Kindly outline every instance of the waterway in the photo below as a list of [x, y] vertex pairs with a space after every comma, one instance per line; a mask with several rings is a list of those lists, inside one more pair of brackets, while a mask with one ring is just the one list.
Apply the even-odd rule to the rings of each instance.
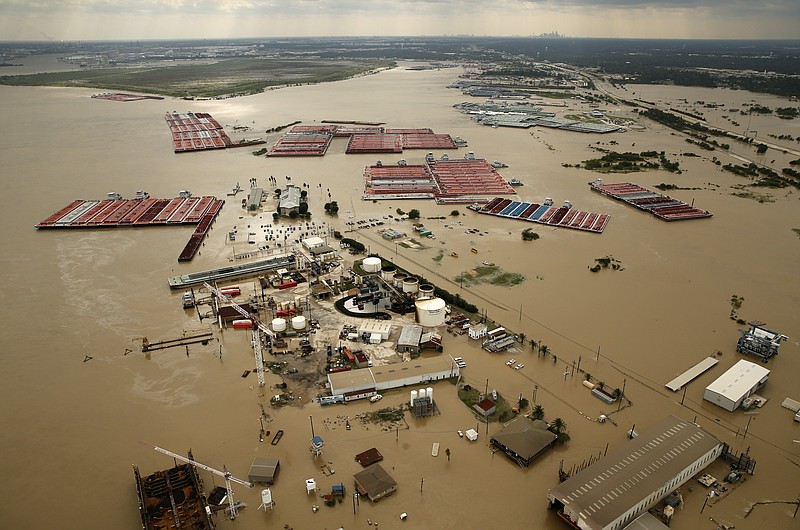
[[[759, 505], [747, 519], [743, 511], [755, 501], [796, 499], [800, 488], [800, 438], [790, 412], [778, 405], [787, 396], [798, 399], [800, 284], [795, 273], [800, 254], [798, 194], [790, 190], [755, 189], [775, 201], [764, 203], [731, 195], [746, 181], [721, 170], [708, 159], [737, 163], [730, 153], [705, 153], [670, 130], [649, 122], [620, 135], [592, 135], [545, 129], [524, 130], [482, 127], [451, 107], [467, 98], [448, 86], [462, 71], [458, 69], [411, 71], [399, 68], [342, 82], [269, 91], [259, 95], [216, 101], [152, 100], [124, 103], [92, 99], [90, 89], [0, 87], [4, 192], [2, 274], [3, 354], [0, 358], [0, 416], [1, 528], [133, 529], [140, 527], [131, 463], [146, 473], [171, 466], [171, 460], [139, 441], [184, 453], [190, 447], [199, 461], [243, 478], [254, 455], [281, 458], [275, 511], [257, 512], [260, 488], [235, 491], [249, 506], [235, 523], [219, 518], [219, 528], [368, 528], [367, 518], [388, 529], [408, 524], [416, 528], [565, 528], [546, 507], [546, 490], [556, 484], [560, 460], [566, 468], [624, 443], [628, 428], [640, 431], [669, 413], [694, 420], [737, 451], [748, 450], [758, 462], [756, 473], [729, 495], [701, 510], [705, 488], [694, 483], [672, 525], [674, 529], [714, 528], [708, 517], [744, 528], [792, 528], [794, 505]], [[174, 197], [180, 189], [221, 197], [238, 182], [245, 186], [252, 176], [268, 187], [268, 177], [307, 184], [314, 219], [344, 231], [346, 221], [396, 215], [395, 209], [419, 209], [434, 234], [421, 251], [394, 246], [369, 228], [352, 235], [375, 250], [474, 302], [494, 320], [547, 345], [553, 354], [544, 359], [524, 345], [506, 355], [488, 355], [463, 338], [444, 334], [446, 352], [467, 360], [466, 382], [530, 398], [567, 423], [572, 440], [523, 469], [488, 449], [485, 425], [472, 445], [455, 433], [476, 423], [448, 385], [437, 384], [436, 399], [442, 414], [395, 433], [356, 425], [348, 431], [334, 421], [377, 407], [366, 402], [322, 409], [313, 404], [270, 410], [268, 429], [287, 432], [278, 446], [258, 442], [260, 406], [271, 397], [240, 374], [253, 366], [245, 332], [227, 331], [209, 345], [141, 354], [137, 337], [168, 339], [201, 325], [166, 284], [169, 276], [223, 266], [248, 244], [225, 242], [229, 229], [256, 233], [272, 216], [252, 217], [239, 207], [240, 195], [227, 202], [198, 256], [189, 265], [176, 262], [192, 227], [110, 230], [36, 231], [32, 226], [75, 198], [96, 199], [113, 190], [129, 197], [141, 189], [156, 197]], [[612, 215], [602, 235], [525, 224], [422, 201], [362, 202], [362, 170], [378, 156], [344, 154], [346, 139], [335, 139], [324, 158], [254, 158], [248, 148], [174, 155], [164, 114], [171, 110], [209, 112], [224, 126], [248, 125], [272, 143], [279, 137], [262, 131], [299, 120], [308, 125], [325, 119], [380, 121], [397, 128], [427, 127], [467, 139], [470, 147], [449, 152], [451, 159], [473, 150], [476, 156], [508, 163], [502, 174], [526, 183], [517, 190], [523, 200], [569, 199], [576, 208]], [[695, 189], [670, 192], [673, 196], [715, 213], [712, 219], [668, 223], [590, 191], [586, 184], [598, 175], [570, 166], [601, 155], [596, 149], [663, 151], [682, 166], [680, 176], [664, 172], [604, 176], [606, 182], [631, 181], [650, 188], [664, 181]], [[771, 400], [756, 414], [729, 413], [702, 400], [703, 388], [741, 357], [734, 351], [740, 326], [729, 318], [733, 294], [745, 298], [738, 315], [747, 320], [758, 319], [791, 338], [769, 364], [772, 374], [762, 393]], [[400, 488], [395, 495], [374, 505], [362, 500], [355, 513], [350, 501], [312, 513], [320, 499], [304, 494], [303, 480], [314, 476], [323, 489], [340, 482], [352, 489], [353, 454], [378, 446]], [[643, 98], [652, 101], [717, 102], [730, 110], [757, 100], [768, 106], [788, 106], [788, 102], [739, 91], [647, 87]], [[527, 278], [520, 286], [460, 287], [453, 278], [486, 260]], [[563, 374], [580, 360], [581, 367], [611, 388], [624, 388], [633, 405], [618, 412], [589, 395], [578, 375]], [[717, 350], [720, 363], [689, 385], [685, 398], [663, 388], [667, 381]], [[327, 441], [324, 455], [338, 473], [325, 478], [308, 450], [311, 417]], [[761, 135], [800, 134], [798, 122], [764, 116], [747, 125]], [[588, 272], [595, 259], [611, 254], [625, 270]], [[771, 149], [761, 160], [780, 168], [796, 157]], [[338, 218], [326, 218], [322, 210], [329, 191], [341, 208]], [[733, 128], [724, 109], [705, 109], [712, 122]], [[600, 109], [617, 116], [636, 118], [628, 108], [605, 105]], [[388, 393], [379, 406], [403, 403], [407, 392]], [[429, 456], [433, 441], [452, 451], [452, 458]], [[754, 148], [736, 145], [733, 155], [757, 160]], [[523, 243], [519, 232], [530, 225], [541, 239]], [[425, 151], [403, 153], [408, 163], [422, 163]], [[518, 372], [504, 366], [512, 355], [527, 366]], [[592, 420], [611, 411], [618, 426]], [[568, 99], [569, 112], [589, 111], [587, 106]], [[410, 223], [389, 221], [397, 229], [411, 234]], [[206, 473], [207, 485], [222, 481]]]

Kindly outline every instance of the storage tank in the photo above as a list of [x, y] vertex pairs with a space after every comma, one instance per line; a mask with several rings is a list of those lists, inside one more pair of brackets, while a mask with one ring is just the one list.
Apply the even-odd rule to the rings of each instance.
[[306, 328], [306, 317], [302, 315], [299, 315], [292, 318], [291, 323], [293, 330], [299, 330]]
[[238, 320], [234, 320], [232, 323], [234, 329], [253, 329], [253, 321], [249, 319], [240, 319]]
[[276, 318], [272, 320], [272, 327], [273, 331], [277, 332], [281, 332], [286, 330], [286, 320], [283, 318]]
[[419, 284], [418, 299], [433, 298], [434, 294], [434, 289], [433, 285], [429, 284]]
[[372, 256], [363, 259], [362, 264], [363, 271], [367, 273], [372, 274], [380, 272], [381, 268], [381, 259], [377, 257]]
[[386, 266], [381, 269], [381, 277], [384, 281], [388, 282], [392, 282], [396, 273], [396, 267], [392, 266]]
[[446, 319], [446, 303], [440, 298], [419, 299], [415, 301], [416, 315], [416, 322], [424, 327], [434, 327], [443, 325]]
[[415, 294], [418, 290], [419, 280], [414, 277], [406, 277], [403, 282], [403, 292], [408, 293]]
[[421, 399], [426, 397], [426, 390], [425, 388], [421, 388], [418, 392], [419, 398]]
[[393, 283], [395, 288], [401, 288], [403, 287], [403, 283], [407, 276], [405, 273], [396, 273], [394, 277]]
[[428, 398], [432, 401], [433, 401], [433, 389], [432, 387], [428, 387], [426, 391], [427, 393]]
[[415, 400], [417, 399], [418, 395], [417, 391], [415, 390], [411, 390], [410, 395], [411, 393], [410, 401], [410, 405], [414, 406], [413, 405]]

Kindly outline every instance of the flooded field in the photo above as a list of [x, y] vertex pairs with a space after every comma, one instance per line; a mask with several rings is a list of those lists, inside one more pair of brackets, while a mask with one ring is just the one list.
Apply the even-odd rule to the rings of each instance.
[[[546, 507], [546, 491], [557, 483], [560, 461], [567, 468], [624, 443], [631, 426], [640, 432], [670, 413], [694, 421], [739, 452], [748, 450], [757, 461], [756, 474], [702, 509], [706, 489], [693, 482], [682, 488], [686, 505], [672, 520], [673, 529], [715, 528], [720, 521], [744, 529], [794, 527], [794, 504], [763, 504], [744, 517], [753, 502], [796, 500], [800, 484], [800, 426], [780, 404], [786, 396], [800, 399], [796, 376], [800, 368], [799, 195], [794, 188], [757, 190], [773, 203], [732, 196], [746, 180], [718, 169], [710, 157], [733, 163], [748, 159], [771, 164], [778, 171], [798, 157], [798, 142], [769, 140], [784, 147], [757, 156], [754, 147], [736, 143], [729, 152], [703, 152], [669, 129], [647, 121], [623, 133], [599, 135], [536, 128], [527, 130], [481, 127], [452, 107], [468, 98], [448, 86], [462, 70], [414, 71], [398, 69], [336, 83], [288, 88], [236, 99], [192, 102], [175, 99], [122, 103], [92, 99], [93, 90], [0, 87], [6, 203], [0, 215], [5, 240], [2, 262], [4, 353], [0, 359], [3, 434], [0, 439], [4, 528], [140, 528], [131, 463], [145, 474], [172, 466], [172, 460], [139, 441], [183, 454], [190, 448], [199, 461], [244, 479], [254, 456], [279, 457], [282, 469], [274, 488], [275, 510], [259, 512], [260, 490], [235, 487], [236, 497], [249, 505], [234, 523], [218, 516], [218, 528], [369, 528], [368, 519], [384, 528], [566, 528]], [[180, 294], [167, 288], [168, 276], [220, 267], [255, 245], [226, 241], [229, 230], [258, 234], [272, 221], [271, 210], [248, 215], [226, 191], [253, 178], [268, 188], [268, 177], [307, 184], [313, 221], [345, 232], [348, 221], [379, 218], [416, 208], [436, 237], [414, 250], [386, 241], [371, 227], [348, 234], [386, 257], [474, 303], [494, 321], [549, 347], [548, 357], [521, 343], [505, 354], [488, 354], [465, 337], [443, 333], [445, 353], [465, 359], [464, 381], [514, 398], [521, 394], [544, 407], [547, 419], [563, 418], [572, 439], [523, 469], [488, 447], [488, 438], [502, 426], [479, 424], [476, 443], [459, 437], [456, 431], [476, 427], [475, 415], [461, 404], [449, 382], [434, 385], [440, 416], [417, 421], [406, 414], [407, 428], [393, 429], [344, 419], [407, 401], [408, 390], [389, 391], [378, 405], [365, 402], [320, 408], [309, 394], [282, 409], [268, 406], [279, 377], [268, 373], [264, 390], [242, 372], [254, 368], [247, 333], [233, 329], [218, 333], [209, 345], [140, 353], [141, 338], [166, 339], [209, 325], [181, 307]], [[229, 132], [238, 124], [274, 143], [280, 135], [262, 131], [299, 120], [306, 125], [325, 120], [379, 121], [396, 128], [427, 127], [469, 140], [469, 147], [448, 152], [452, 159], [467, 153], [508, 164], [500, 173], [526, 184], [516, 189], [523, 201], [570, 200], [575, 208], [612, 215], [603, 234], [584, 233], [477, 214], [461, 206], [437, 206], [431, 201], [361, 201], [363, 167], [387, 156], [344, 155], [346, 139], [335, 139], [324, 157], [295, 159], [253, 157], [248, 148], [174, 155], [164, 113], [172, 111], [210, 112]], [[100, 199], [113, 190], [129, 198], [140, 189], [155, 197], [175, 197], [180, 189], [229, 199], [194, 262], [183, 264], [176, 259], [192, 231], [191, 227], [104, 230], [36, 231], [32, 226], [75, 198]], [[715, 214], [711, 219], [669, 223], [591, 191], [587, 184], [599, 175], [571, 166], [599, 155], [597, 147], [619, 151], [662, 151], [682, 168], [680, 176], [662, 171], [602, 175], [606, 183], [631, 181], [647, 188], [666, 182], [690, 189], [667, 193]], [[773, 373], [760, 394], [770, 399], [755, 415], [726, 411], [702, 400], [703, 389], [742, 357], [734, 351], [740, 326], [729, 318], [733, 295], [745, 298], [738, 314], [791, 337], [767, 366]], [[799, 120], [737, 116], [738, 127], [724, 116], [754, 100], [772, 108], [789, 102], [739, 91], [647, 86], [642, 98], [704, 112], [710, 123], [741, 132], [800, 136]], [[313, 476], [323, 492], [342, 482], [352, 494], [352, 475], [361, 470], [353, 455], [376, 446], [400, 488], [389, 499], [353, 506], [351, 494], [333, 508], [305, 493], [304, 480]], [[487, 284], [461, 287], [456, 277], [485, 261], [526, 279], [512, 288]], [[619, 411], [590, 395], [572, 362], [610, 388], [623, 388], [632, 405]], [[672, 378], [716, 351], [719, 364], [688, 385], [685, 397], [663, 387]], [[286, 431], [278, 446], [259, 441], [261, 404], [268, 414], [265, 429]], [[326, 444], [321, 462], [310, 455], [311, 422]], [[587, 270], [605, 255], [618, 259], [623, 270]], [[323, 214], [329, 191], [341, 207], [337, 218]], [[628, 107], [600, 107], [614, 116], [638, 119]], [[587, 105], [569, 99], [564, 113], [592, 110]], [[390, 227], [412, 234], [410, 222], [387, 219]], [[409, 164], [423, 162], [425, 151], [402, 153]], [[541, 238], [523, 242], [521, 231], [532, 226]], [[511, 371], [505, 363], [512, 356], [526, 367]], [[600, 414], [611, 414], [616, 424], [594, 422]], [[206, 487], [225, 482], [205, 472]], [[726, 471], [720, 462], [710, 471], [720, 479]], [[440, 456], [431, 457], [431, 444], [441, 443]], [[708, 109], [696, 101], [720, 103], [722, 108]], [[324, 476], [322, 460], [336, 473]]]

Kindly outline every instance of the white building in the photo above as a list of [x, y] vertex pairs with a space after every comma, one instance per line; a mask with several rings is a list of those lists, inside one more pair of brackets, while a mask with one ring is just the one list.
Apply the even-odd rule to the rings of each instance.
[[418, 359], [414, 361], [353, 370], [328, 374], [328, 385], [333, 396], [341, 395], [347, 401], [369, 397], [380, 391], [410, 385], [423, 384], [459, 376], [460, 368], [449, 358], [436, 357], [429, 359]]
[[674, 416], [669, 416], [662, 421], [592, 465], [577, 473], [548, 492], [548, 506], [559, 511], [576, 526], [584, 530], [620, 530], [690, 479], [721, 455], [724, 444], [696, 425]]
[[704, 399], [729, 411], [733, 411], [740, 407], [743, 401], [763, 386], [767, 381], [770, 370], [746, 360], [740, 360], [730, 369], [705, 388]]
[[391, 330], [392, 325], [386, 321], [372, 320], [364, 320], [359, 327], [359, 336], [370, 335], [370, 343], [375, 343], [372, 337], [376, 337], [378, 342], [388, 340]]
[[473, 324], [469, 326], [468, 332], [471, 339], [480, 339], [486, 336], [488, 332], [488, 329], [485, 323], [478, 323], [477, 324]]

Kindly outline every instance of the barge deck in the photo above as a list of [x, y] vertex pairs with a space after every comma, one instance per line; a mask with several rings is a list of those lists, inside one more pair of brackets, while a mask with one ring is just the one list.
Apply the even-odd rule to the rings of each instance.
[[632, 183], [603, 184], [602, 180], [599, 179], [589, 184], [592, 190], [633, 206], [641, 210], [648, 211], [660, 219], [667, 221], [673, 221], [704, 218], [708, 218], [712, 216], [711, 212], [700, 209], [668, 196], [657, 193]]
[[610, 215], [572, 209], [571, 205], [567, 203], [562, 207], [553, 206], [551, 200], [546, 200], [544, 204], [523, 202], [500, 197], [496, 197], [482, 207], [475, 203], [469, 208], [479, 213], [527, 221], [550, 226], [567, 228], [596, 233], [602, 233], [610, 219]]

